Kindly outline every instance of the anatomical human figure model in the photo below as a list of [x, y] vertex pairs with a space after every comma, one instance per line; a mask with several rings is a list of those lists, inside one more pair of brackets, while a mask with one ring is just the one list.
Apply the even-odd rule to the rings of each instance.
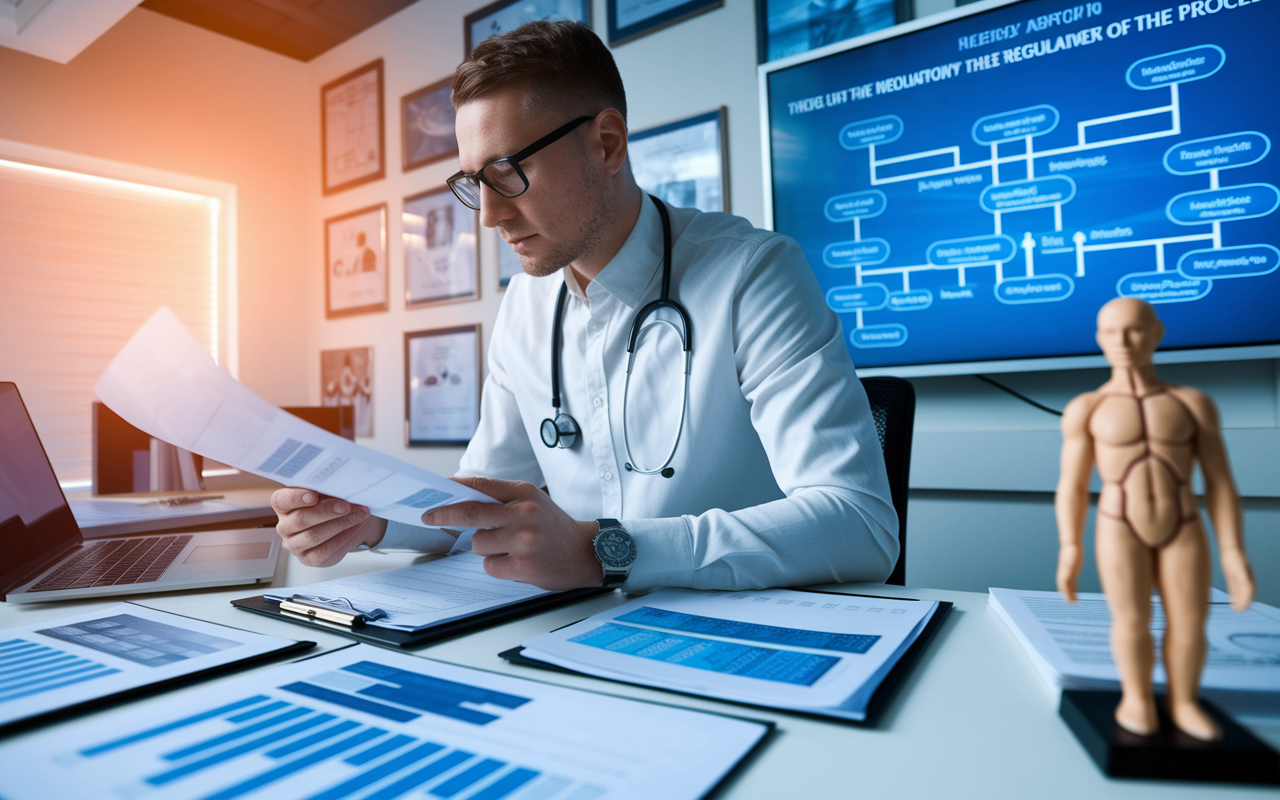
[[1208, 538], [1189, 485], [1195, 461], [1199, 460], [1205, 483], [1205, 501], [1218, 541], [1220, 560], [1234, 609], [1244, 611], [1255, 593], [1254, 577], [1244, 549], [1241, 512], [1212, 400], [1201, 391], [1160, 381], [1153, 366], [1153, 354], [1165, 331], [1152, 306], [1136, 298], [1118, 298], [1107, 303], [1098, 314], [1097, 340], [1112, 369], [1111, 378], [1096, 391], [1075, 397], [1064, 411], [1060, 480], [1055, 500], [1060, 549], [1056, 586], [1073, 603], [1083, 559], [1082, 545], [1090, 476], [1095, 462], [1102, 482], [1096, 521], [1096, 561], [1112, 618], [1111, 647], [1122, 685], [1122, 697], [1114, 716], [1121, 727], [1140, 736], [1156, 733], [1158, 725], [1153, 687], [1154, 645], [1149, 629], [1152, 588], [1158, 588], [1166, 619], [1163, 650], [1168, 689], [1168, 708], [1174, 724], [1187, 734], [1207, 742], [1222, 737], [1219, 727], [1199, 705], [1198, 690], [1207, 648], [1206, 634], [1211, 566]]

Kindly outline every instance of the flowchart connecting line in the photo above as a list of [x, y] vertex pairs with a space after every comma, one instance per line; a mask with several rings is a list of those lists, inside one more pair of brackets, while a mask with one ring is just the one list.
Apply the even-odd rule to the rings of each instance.
[[[848, 340], [856, 348], [894, 347], [906, 343], [910, 331], [904, 323], [864, 325], [864, 311], [925, 311], [935, 302], [933, 290], [910, 287], [913, 272], [956, 270], [957, 283], [938, 292], [944, 300], [973, 298], [973, 289], [965, 283], [967, 270], [990, 267], [995, 271], [994, 298], [1008, 305], [1065, 301], [1074, 293], [1075, 279], [1084, 278], [1089, 253], [1118, 249], [1153, 248], [1155, 269], [1125, 274], [1116, 283], [1116, 293], [1158, 303], [1191, 302], [1208, 296], [1214, 280], [1263, 276], [1280, 268], [1280, 250], [1269, 244], [1222, 245], [1222, 223], [1263, 217], [1280, 208], [1280, 189], [1266, 182], [1220, 186], [1220, 172], [1261, 162], [1272, 148], [1268, 136], [1255, 130], [1227, 133], [1175, 143], [1163, 156], [1164, 170], [1178, 176], [1208, 175], [1208, 187], [1174, 195], [1163, 210], [1170, 223], [1199, 229], [1183, 235], [1131, 240], [1129, 228], [1063, 232], [1063, 208], [1076, 196], [1076, 180], [1063, 174], [1036, 175], [1035, 161], [1050, 157], [1078, 155], [1068, 166], [1106, 164], [1106, 156], [1093, 151], [1182, 134], [1179, 85], [1209, 78], [1224, 66], [1228, 54], [1218, 45], [1206, 44], [1139, 58], [1124, 71], [1127, 85], [1136, 91], [1168, 91], [1166, 104], [1077, 122], [1075, 145], [1035, 151], [1035, 139], [1057, 129], [1062, 118], [1055, 106], [1043, 104], [981, 116], [971, 127], [973, 141], [989, 148], [989, 158], [962, 163], [959, 145], [879, 159], [876, 148], [900, 140], [907, 126], [897, 114], [851, 122], [840, 129], [838, 142], [846, 151], [867, 153], [871, 187], [944, 178], [947, 186], [981, 183], [988, 169], [991, 182], [978, 193], [978, 206], [992, 217], [992, 233], [937, 241], [927, 247], [925, 264], [881, 267], [891, 256], [891, 243], [883, 238], [862, 238], [862, 222], [884, 214], [889, 197], [879, 188], [834, 195], [824, 205], [824, 216], [833, 223], [853, 222], [853, 238], [827, 244], [821, 256], [826, 267], [853, 270], [854, 283], [831, 288], [826, 294], [828, 306], [838, 313], [855, 313], [857, 323]], [[1044, 208], [1053, 210], [1054, 232], [1037, 235], [1025, 230], [1017, 240], [1005, 232], [1007, 215]], [[1171, 123], [1163, 130], [1090, 140], [1091, 132], [1103, 125], [1167, 114]], [[1075, 253], [1075, 275], [1035, 273], [1036, 250], [1045, 255]], [[1170, 269], [1165, 257], [1166, 245], [1203, 241], [1207, 246], [1184, 252]], [[952, 161], [949, 165], [895, 174], [881, 172], [939, 159]], [[902, 290], [893, 291], [884, 283], [864, 279], [900, 275]], [[1023, 152], [1000, 155], [1001, 145], [1023, 141]], [[1022, 251], [1020, 275], [1006, 275]]]

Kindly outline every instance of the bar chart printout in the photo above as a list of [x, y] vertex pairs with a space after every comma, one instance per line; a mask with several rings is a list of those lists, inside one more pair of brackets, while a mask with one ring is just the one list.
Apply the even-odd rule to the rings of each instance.
[[41, 624], [21, 626], [0, 632], [0, 728], [43, 714], [185, 675], [296, 646], [294, 641], [240, 631], [121, 602], [95, 611]]
[[712, 789], [767, 733], [767, 724], [636, 702], [520, 680], [358, 645], [324, 656], [152, 702], [144, 708], [119, 712], [0, 747], [5, 800], [32, 800], [51, 797], [188, 800], [232, 800], [236, 798], [389, 800], [402, 797], [472, 800], [587, 800], [594, 798], [697, 798]]

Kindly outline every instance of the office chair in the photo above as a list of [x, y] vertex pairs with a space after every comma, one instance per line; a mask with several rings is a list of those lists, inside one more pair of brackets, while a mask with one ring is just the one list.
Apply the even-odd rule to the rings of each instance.
[[899, 520], [900, 556], [886, 583], [894, 585], [904, 585], [905, 579], [907, 507], [910, 463], [915, 407], [914, 388], [909, 381], [894, 377], [870, 377], [861, 379], [868, 396], [885, 460], [891, 492], [891, 498]]

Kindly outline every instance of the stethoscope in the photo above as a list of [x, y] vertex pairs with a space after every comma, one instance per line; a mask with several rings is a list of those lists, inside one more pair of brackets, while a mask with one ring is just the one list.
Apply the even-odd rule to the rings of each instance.
[[[678, 445], [687, 409], [689, 376], [691, 363], [691, 322], [687, 311], [676, 301], [670, 299], [671, 260], [672, 243], [669, 215], [663, 202], [650, 195], [660, 214], [663, 230], [663, 271], [660, 298], [646, 305], [638, 312], [631, 330], [628, 347], [628, 359], [623, 398], [623, 431], [627, 460], [625, 467], [627, 471], [647, 475], [660, 475], [670, 479], [675, 471], [670, 465]], [[671, 308], [679, 314], [680, 327], [667, 319], [655, 318], [655, 324], [664, 324], [672, 328], [680, 338], [685, 356], [680, 419], [670, 450], [660, 466], [650, 469], [640, 467], [631, 452], [627, 424], [627, 402], [637, 342], [646, 318], [661, 308]], [[540, 431], [542, 440], [547, 447], [567, 449], [575, 445], [581, 433], [579, 425], [573, 417], [561, 410], [560, 385], [560, 360], [563, 332], [563, 313], [567, 300], [567, 285], [562, 285], [559, 291], [554, 318], [551, 353], [552, 403], [556, 415], [542, 421]]]

